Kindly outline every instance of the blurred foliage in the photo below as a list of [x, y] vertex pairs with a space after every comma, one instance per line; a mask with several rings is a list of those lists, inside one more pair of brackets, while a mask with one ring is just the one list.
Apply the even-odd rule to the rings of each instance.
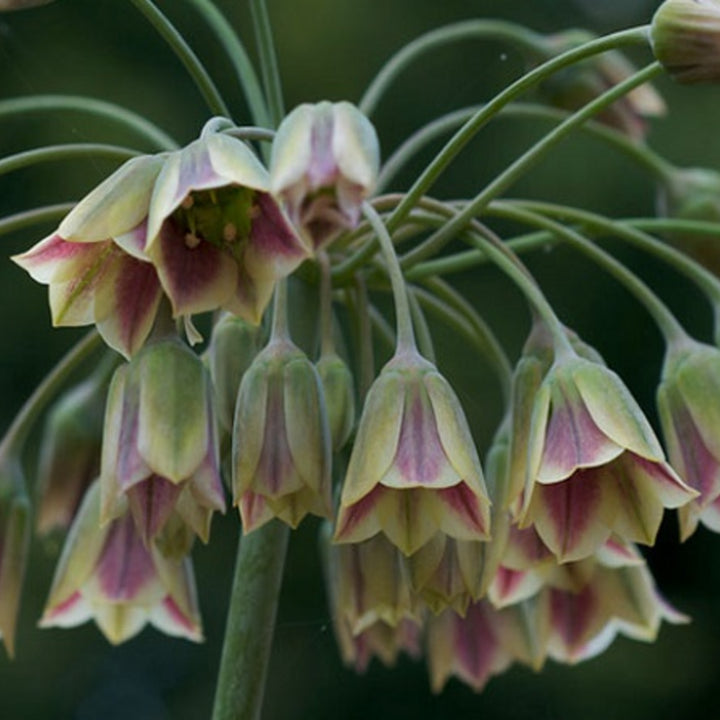
[[[292, 539], [269, 680], [265, 720], [310, 719], [314, 720], [524, 718], [689, 718], [705, 716], [713, 705], [720, 648], [720, 539], [703, 530], [680, 548], [674, 517], [648, 557], [661, 588], [677, 607], [695, 618], [691, 626], [663, 627], [657, 644], [645, 645], [621, 638], [603, 656], [572, 669], [549, 664], [539, 676], [517, 668], [492, 681], [479, 697], [454, 680], [439, 697], [429, 693], [424, 665], [402, 660], [393, 672], [373, 663], [364, 678], [342, 668], [334, 644], [316, 551], [317, 524], [307, 520]], [[196, 548], [195, 557], [207, 642], [196, 646], [148, 631], [120, 648], [110, 648], [92, 624], [72, 631], [34, 629], [49, 585], [59, 543], [35, 544], [19, 627], [17, 661], [0, 658], [0, 716], [5, 720], [44, 718], [186, 720], [208, 717], [222, 638], [238, 524], [233, 512], [216, 522], [210, 546]], [[194, 138], [208, 115], [201, 99], [170, 50], [129, 3], [118, 0], [60, 0], [45, 7], [0, 16], [0, 99], [42, 93], [84, 94], [120, 103], [152, 119], [182, 143]], [[578, 25], [601, 33], [647, 22], [657, 4], [651, 0], [531, 0], [507, 4], [486, 0], [269, 0], [287, 105], [322, 99], [356, 101], [389, 54], [426, 30], [471, 16], [506, 18], [547, 33]], [[651, 417], [661, 358], [661, 340], [648, 318], [623, 290], [570, 250], [558, 249], [526, 258], [562, 319], [598, 348], [630, 386]], [[384, 100], [375, 118], [385, 157], [411, 131], [439, 113], [485, 100], [521, 73], [520, 57], [511, 49], [492, 42], [467, 42], [435, 52], [407, 71]], [[45, 292], [6, 258], [50, 231], [49, 227], [5, 237], [0, 265], [0, 315], [4, 351], [0, 357], [0, 420], [5, 426], [37, 383], [80, 332], [50, 329]], [[619, 216], [653, 215], [656, 191], [639, 169], [591, 138], [577, 136], [510, 190], [510, 195], [550, 198]], [[658, 84], [669, 104], [670, 115], [654, 123], [649, 142], [677, 164], [720, 166], [720, 143], [708, 144], [717, 131], [718, 88], [679, 88], [663, 78]], [[473, 193], [547, 129], [529, 120], [505, 119], [486, 127], [434, 189], [445, 198]], [[112, 169], [107, 163], [85, 160], [40, 166], [0, 177], [0, 212], [4, 215], [46, 203], [77, 199]], [[136, 140], [115, 126], [67, 112], [0, 121], [0, 156], [49, 143], [99, 141], [127, 144]], [[455, 383], [484, 452], [499, 418], [499, 395], [489, 368], [466, 362], [465, 350], [447, 330], [436, 326], [440, 367]], [[490, 267], [454, 278], [516, 357], [527, 330], [527, 315], [519, 295]], [[615, 242], [608, 245], [666, 298], [690, 329], [706, 340], [710, 338], [710, 315], [699, 293], [667, 268]], [[158, 2], [189, 41], [222, 89], [239, 125], [247, 122], [246, 108], [226, 58], [210, 33], [182, 0]], [[252, 52], [251, 24], [247, 2], [220, 0], [218, 4], [237, 27]], [[437, 149], [435, 145], [395, 184], [407, 183]], [[648, 52], [637, 52], [637, 62], [645, 62]]]

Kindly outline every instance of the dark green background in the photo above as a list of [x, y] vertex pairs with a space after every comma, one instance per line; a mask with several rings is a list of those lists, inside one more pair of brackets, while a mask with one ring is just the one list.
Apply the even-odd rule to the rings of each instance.
[[[439, 697], [429, 693], [424, 665], [402, 660], [393, 672], [374, 663], [363, 678], [342, 668], [335, 649], [316, 550], [316, 523], [307, 520], [292, 539], [267, 693], [266, 720], [373, 720], [502, 718], [512, 720], [712, 717], [720, 673], [720, 539], [703, 530], [681, 547], [676, 543], [676, 518], [667, 518], [659, 544], [646, 555], [668, 599], [695, 619], [689, 627], [665, 627], [653, 646], [620, 639], [602, 656], [572, 669], [551, 663], [538, 675], [520, 667], [494, 679], [480, 696], [453, 680]], [[57, 547], [35, 543], [22, 606], [15, 663], [0, 657], [0, 719], [44, 718], [184, 720], [208, 718], [221, 642], [238, 523], [233, 512], [215, 522], [212, 543], [194, 553], [207, 642], [197, 646], [147, 630], [120, 648], [111, 648], [92, 624], [71, 631], [35, 629], [51, 577]], [[174, 56], [130, 3], [119, 0], [60, 0], [44, 8], [0, 16], [0, 98], [37, 93], [86, 94], [119, 102], [153, 119], [183, 143], [195, 137], [207, 116], [204, 105]], [[648, 21], [657, 2], [646, 0], [528, 0], [513, 3], [488, 0], [270, 0], [287, 105], [323, 99], [357, 99], [387, 56], [419, 33], [448, 22], [473, 17], [508, 18], [545, 32], [581, 25], [603, 33]], [[651, 417], [663, 346], [657, 331], [627, 293], [572, 253], [561, 248], [527, 258], [563, 320], [596, 346], [632, 388]], [[404, 75], [383, 102], [375, 118], [385, 157], [406, 134], [439, 113], [486, 99], [520, 73], [521, 61], [513, 50], [494, 43], [470, 42], [434, 53]], [[81, 331], [50, 329], [45, 292], [7, 259], [53, 229], [49, 227], [4, 238], [0, 262], [0, 424], [7, 425], [22, 401]], [[638, 168], [589, 138], [572, 139], [510, 191], [510, 195], [548, 198], [623, 216], [654, 213], [655, 190]], [[720, 164], [717, 88], [678, 88], [664, 78], [658, 83], [670, 105], [670, 116], [653, 124], [651, 143], [680, 165]], [[523, 120], [502, 120], [483, 130], [434, 190], [440, 197], [473, 194], [547, 128]], [[113, 168], [104, 162], [84, 161], [42, 166], [0, 178], [0, 213], [4, 215], [45, 203], [77, 199]], [[433, 326], [441, 341], [440, 366], [454, 381], [484, 452], [499, 417], [499, 395], [491, 373], [446, 331]], [[0, 156], [48, 143], [95, 141], [130, 143], [131, 137], [79, 115], [65, 113], [0, 123]], [[455, 278], [516, 357], [527, 329], [526, 311], [516, 291], [494, 270], [484, 269]], [[707, 341], [711, 327], [708, 306], [691, 285], [656, 262], [611, 243], [626, 261], [657, 288], [692, 330]], [[217, 44], [182, 0], [159, 3], [188, 38], [222, 88], [239, 124], [249, 121], [230, 69]], [[251, 26], [246, 2], [220, 2], [252, 49]], [[648, 52], [637, 51], [636, 62], [648, 61]]]

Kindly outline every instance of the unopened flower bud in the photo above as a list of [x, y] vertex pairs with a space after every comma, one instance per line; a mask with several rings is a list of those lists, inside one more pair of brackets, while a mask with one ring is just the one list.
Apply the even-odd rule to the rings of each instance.
[[355, 422], [355, 402], [354, 387], [352, 375], [347, 365], [338, 355], [333, 353], [321, 357], [315, 364], [322, 384], [333, 451], [337, 452], [345, 445], [353, 429]]
[[317, 104], [303, 104], [294, 109], [281, 123], [274, 140], [270, 171], [272, 192], [282, 198], [293, 221], [318, 249], [328, 244], [343, 230], [355, 227], [359, 221], [362, 203], [374, 189], [379, 167], [379, 144], [373, 125], [355, 106], [347, 102], [322, 102]]
[[273, 517], [278, 517], [295, 528], [307, 513], [329, 518], [331, 514], [330, 479], [330, 439], [320, 380], [314, 366], [300, 349], [288, 340], [273, 340], [255, 359], [242, 380], [238, 396], [233, 433], [233, 492], [235, 505], [239, 505], [245, 533], [249, 532]]
[[720, 82], [720, 2], [716, 0], [666, 0], [659, 8], [652, 19], [651, 36], [653, 51], [657, 59], [675, 80], [682, 83]]
[[0, 462], [0, 636], [10, 657], [14, 655], [15, 630], [30, 541], [30, 504], [25, 489], [25, 485], [19, 460], [11, 457], [1, 457]]

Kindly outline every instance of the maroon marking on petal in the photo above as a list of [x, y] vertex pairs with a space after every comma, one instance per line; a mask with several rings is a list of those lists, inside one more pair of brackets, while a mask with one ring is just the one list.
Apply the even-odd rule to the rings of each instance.
[[387, 490], [380, 486], [376, 486], [373, 490], [355, 503], [341, 511], [340, 518], [342, 519], [342, 523], [336, 531], [336, 537], [340, 537], [346, 533], [350, 533], [372, 512]]
[[311, 130], [310, 145], [311, 143], [310, 163], [307, 169], [307, 178], [311, 189], [314, 190], [334, 184], [339, 174], [339, 170], [332, 151], [333, 131], [334, 124], [332, 114], [328, 113], [327, 115], [316, 118]]
[[457, 661], [465, 674], [473, 681], [474, 687], [482, 687], [491, 675], [496, 653], [499, 649], [499, 641], [493, 627], [489, 613], [484, 603], [476, 603], [470, 605], [464, 618], [455, 617], [453, 625], [454, 633], [454, 640], [453, 645]]
[[688, 409], [678, 402], [673, 408], [672, 420], [678, 441], [678, 446], [682, 456], [683, 474], [683, 480], [702, 495], [695, 501], [702, 506], [707, 505], [720, 495], [720, 464], [708, 448]]
[[[271, 498], [276, 498], [297, 490], [294, 484], [289, 488], [285, 486], [294, 473], [294, 464], [287, 437], [284, 404], [284, 395], [282, 382], [274, 378], [269, 382], [263, 444], [255, 475], [253, 489]], [[258, 479], [263, 480], [263, 487], [259, 487]]]
[[543, 453], [543, 464], [565, 469], [568, 474], [575, 468], [597, 464], [596, 456], [599, 447], [606, 444], [609, 440], [596, 425], [584, 403], [580, 399], [574, 400], [568, 398], [559, 387], [554, 391], [563, 396], [560, 403], [553, 397]]
[[561, 551], [564, 555], [579, 544], [590, 526], [597, 521], [597, 512], [602, 500], [602, 490], [595, 469], [577, 469], [569, 479], [550, 485], [537, 485], [533, 491], [539, 494], [538, 501], [547, 508], [555, 529], [555, 533], [560, 540]]
[[259, 254], [270, 256], [284, 256], [292, 258], [300, 258], [306, 254], [281, 211], [276, 201], [268, 193], [258, 192], [256, 196], [256, 202], [259, 210], [257, 218], [253, 221], [251, 230], [250, 241]]
[[587, 585], [580, 593], [573, 593], [553, 588], [550, 591], [551, 621], [553, 629], [558, 633], [564, 644], [571, 654], [575, 654], [587, 643], [586, 635], [598, 606], [598, 600], [592, 590], [591, 586]]
[[101, 589], [109, 601], [131, 601], [156, 573], [153, 562], [136, 529], [132, 517], [127, 515], [111, 523], [96, 571]]
[[149, 316], [154, 318], [162, 293], [156, 270], [152, 264], [141, 261], [128, 255], [122, 257], [115, 282], [115, 296], [117, 304], [115, 311], [119, 316], [118, 331], [124, 347], [133, 350], [145, 339], [138, 337], [138, 332], [146, 336], [152, 326]]
[[157, 265], [163, 286], [173, 305], [176, 313], [182, 314], [185, 307], [191, 307], [196, 312], [215, 309], [227, 301], [227, 297], [217, 298], [215, 288], [217, 279], [227, 271], [226, 264], [235, 262], [228, 254], [205, 240], [193, 247], [189, 247], [186, 242], [184, 233], [176, 224], [173, 218], [168, 218], [163, 222], [158, 238], [161, 258]]
[[76, 591], [61, 603], [48, 610], [44, 615], [43, 620], [52, 620], [72, 609], [73, 606], [83, 599], [80, 591]]
[[553, 557], [553, 553], [547, 547], [538, 534], [534, 526], [522, 529], [515, 525], [511, 525], [508, 546], [518, 553], [532, 566]]
[[160, 476], [154, 475], [144, 481], [136, 484], [127, 491], [129, 506], [138, 531], [146, 545], [162, 530], [174, 509], [182, 488], [181, 484], [175, 484]]
[[461, 482], [455, 486], [448, 488], [443, 488], [433, 491], [441, 501], [448, 505], [453, 512], [457, 514], [465, 525], [472, 527], [480, 534], [486, 534], [486, 529], [484, 520], [481, 513], [480, 503], [477, 497], [474, 493], [466, 484]]
[[198, 629], [196, 625], [189, 617], [184, 614], [172, 597], [166, 596], [162, 601], [162, 606], [175, 624], [181, 627], [189, 634], [196, 637], [198, 633]]
[[527, 571], [514, 570], [500, 565], [496, 572], [495, 579], [495, 586], [499, 596], [503, 600], [512, 595], [522, 583], [527, 575]]
[[448, 462], [437, 429], [435, 416], [428, 398], [421, 395], [422, 390], [413, 385], [408, 390], [401, 426], [395, 463], [410, 485], [431, 486], [437, 480], [443, 466]]

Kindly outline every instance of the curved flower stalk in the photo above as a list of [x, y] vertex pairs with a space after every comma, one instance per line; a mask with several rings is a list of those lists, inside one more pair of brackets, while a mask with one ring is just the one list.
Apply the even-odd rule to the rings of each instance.
[[614, 531], [622, 540], [653, 544], [665, 507], [676, 508], [688, 503], [698, 494], [685, 484], [666, 462], [662, 449], [647, 420], [619, 378], [607, 368], [572, 354], [557, 359], [543, 380], [535, 397], [527, 438], [527, 475], [519, 524], [521, 528], [533, 524], [543, 541], [562, 563], [590, 556]]
[[271, 341], [255, 359], [243, 377], [238, 395], [233, 433], [233, 501], [239, 508], [245, 533], [250, 532], [277, 516], [294, 529], [308, 513], [327, 518], [331, 517], [331, 443], [320, 380], [314, 366], [302, 351], [288, 339], [278, 338]]
[[681, 346], [670, 348], [666, 356], [662, 380], [657, 392], [658, 409], [670, 460], [680, 475], [700, 495], [679, 509], [680, 535], [683, 541], [695, 532], [699, 522], [715, 532], [720, 532], [720, 440], [717, 429], [720, 425], [718, 401], [720, 397], [720, 351], [716, 348], [687, 339]]
[[108, 395], [103, 442], [100, 482], [101, 488], [101, 518], [104, 523], [125, 514], [128, 505], [139, 535], [147, 545], [159, 535], [175, 512], [206, 543], [208, 539], [213, 511], [225, 511], [224, 489], [219, 475], [217, 438], [209, 377], [199, 358], [176, 336], [151, 342], [126, 365], [122, 366], [115, 372]]
[[138, 351], [151, 331], [163, 293], [169, 299], [176, 317], [222, 308], [257, 324], [270, 298], [275, 281], [291, 272], [309, 254], [269, 192], [268, 174], [243, 141], [213, 132], [211, 124], [202, 137], [179, 151], [129, 160], [80, 202], [63, 221], [54, 234], [13, 259], [37, 281], [48, 285], [53, 324], [71, 326], [95, 323], [108, 344], [128, 357]]
[[71, 627], [93, 619], [109, 641], [118, 644], [136, 635], [148, 623], [167, 634], [198, 642], [202, 640], [201, 622], [197, 605], [194, 577], [189, 557], [169, 560], [155, 545], [147, 546], [138, 533], [133, 518], [127, 513], [100, 527], [100, 488], [96, 483], [89, 491], [68, 536], [55, 575], [45, 610], [40, 622], [40, 627]]
[[459, 402], [450, 386], [433, 365], [413, 351], [405, 354], [398, 354], [386, 365], [368, 393], [344, 483], [335, 535], [335, 542], [359, 542], [382, 532], [406, 555], [412, 555], [439, 533], [464, 542], [488, 540], [490, 520], [489, 502], [477, 452]]
[[270, 169], [272, 192], [282, 199], [294, 224], [299, 228], [316, 250], [329, 245], [343, 230], [356, 228], [360, 218], [362, 203], [372, 192], [376, 184], [380, 161], [379, 142], [374, 128], [364, 114], [348, 102], [331, 103], [323, 102], [315, 104], [302, 104], [289, 113], [278, 128], [273, 147]]

